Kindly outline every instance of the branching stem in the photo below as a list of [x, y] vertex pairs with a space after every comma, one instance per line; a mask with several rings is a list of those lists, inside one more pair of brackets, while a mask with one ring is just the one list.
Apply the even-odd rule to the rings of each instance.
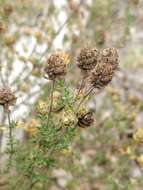
[[76, 112], [77, 113], [80, 107], [86, 99], [91, 93], [94, 89], [94, 87], [91, 87], [84, 96], [80, 102], [77, 107]]
[[74, 101], [75, 103], [84, 85], [84, 77], [82, 80], [79, 88], [76, 96], [75, 97]]

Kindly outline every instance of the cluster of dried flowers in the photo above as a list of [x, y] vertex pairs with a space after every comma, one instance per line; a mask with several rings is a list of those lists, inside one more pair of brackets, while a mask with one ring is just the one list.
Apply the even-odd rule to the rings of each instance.
[[[95, 48], [83, 48], [77, 57], [77, 65], [80, 69], [83, 76], [84, 80], [86, 80], [90, 86], [91, 87], [96, 88], [98, 89], [106, 86], [112, 79], [115, 72], [118, 67], [118, 53], [116, 49], [114, 48], [109, 48], [102, 50], [98, 50]], [[67, 64], [65, 61], [64, 57], [59, 53], [54, 53], [56, 54], [53, 54], [48, 58], [44, 69], [45, 73], [45, 77], [53, 81], [61, 79], [65, 79], [64, 78], [66, 74], [66, 68]], [[72, 118], [75, 118], [77, 125], [83, 128], [88, 127], [92, 125], [94, 121], [94, 117], [92, 112], [86, 111], [80, 113], [76, 113], [74, 114], [70, 111], [71, 112], [67, 111], [70, 113], [70, 118], [69, 115], [65, 112], [66, 118], [62, 119], [67, 123], [72, 123], [71, 120], [75, 120]], [[5, 110], [9, 110], [9, 107], [15, 105], [16, 101], [16, 98], [14, 94], [9, 87], [5, 87], [1, 89], [0, 90], [0, 105], [4, 107]], [[51, 111], [55, 110], [56, 108], [55, 107], [56, 103], [54, 100]], [[53, 98], [54, 96], [54, 91], [53, 93]]]
[[85, 48], [81, 50], [81, 52], [77, 58], [77, 65], [80, 69], [84, 77], [86, 72], [86, 77], [88, 82], [95, 88], [101, 88], [106, 86], [112, 79], [114, 74], [118, 67], [119, 62], [118, 57], [118, 53], [116, 49], [114, 48], [109, 48], [101, 50]]
[[[112, 79], [114, 74], [118, 67], [119, 62], [118, 57], [118, 51], [114, 48], [109, 48], [101, 50], [99, 50], [95, 48], [83, 48], [77, 57], [77, 61], [76, 65], [78, 66], [81, 71], [84, 81], [87, 82], [89, 87], [93, 89], [96, 88], [96, 89], [100, 89], [106, 86]], [[54, 81], [57, 79], [62, 79], [65, 77], [66, 73], [66, 64], [63, 58], [60, 54], [56, 53], [50, 56], [47, 61], [44, 69], [46, 78], [50, 80]], [[78, 126], [83, 127], [83, 128], [88, 127], [92, 125], [94, 121], [93, 113], [88, 111], [81, 114], [77, 113], [76, 113], [78, 118], [77, 122]], [[69, 120], [74, 120], [75, 115], [70, 112], [70, 118], [66, 112], [66, 118], [64, 117], [65, 122], [74, 123]], [[83, 98], [84, 100], [84, 96], [83, 94]]]
[[[119, 60], [118, 59], [118, 53], [116, 49], [114, 48], [109, 48], [101, 50], [97, 50], [96, 48], [82, 48], [77, 58], [77, 65], [80, 69], [84, 79], [90, 86], [90, 87], [99, 89], [105, 87], [112, 79], [114, 74], [118, 67]], [[54, 53], [56, 54], [53, 54], [48, 58], [44, 69], [45, 73], [45, 77], [53, 81], [61, 79], [65, 79], [64, 78], [66, 74], [66, 68], [67, 64], [65, 61], [64, 57], [59, 53]], [[13, 106], [16, 102], [16, 98], [14, 94], [9, 87], [5, 87], [1, 89], [0, 90], [0, 105], [2, 105], [3, 106], [5, 110], [9, 110], [9, 106]], [[83, 114], [76, 113], [78, 118], [77, 122], [78, 126], [83, 127], [88, 127], [92, 125], [94, 121], [93, 114], [93, 113], [88, 111], [88, 112], [81, 113]], [[57, 109], [53, 106], [57, 104], [54, 101], [51, 111]]]

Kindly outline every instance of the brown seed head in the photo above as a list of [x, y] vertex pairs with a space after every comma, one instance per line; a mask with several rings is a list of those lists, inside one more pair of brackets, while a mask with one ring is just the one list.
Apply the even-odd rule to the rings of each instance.
[[4, 40], [6, 45], [9, 46], [11, 46], [15, 44], [16, 40], [15, 36], [11, 35], [12, 34], [8, 34], [4, 36]]
[[98, 63], [95, 67], [93, 71], [92, 70], [88, 79], [90, 84], [96, 88], [100, 89], [101, 88], [106, 86], [112, 79], [116, 69], [117, 69], [118, 65], [118, 54], [116, 49], [112, 48], [107, 48], [109, 49], [104, 49], [100, 54], [99, 56]]
[[84, 114], [79, 116], [78, 119], [78, 126], [83, 128], [90, 127], [94, 122], [94, 117], [92, 112], [88, 112]]
[[79, 11], [79, 6], [76, 2], [75, 0], [70, 0], [69, 3], [69, 7], [73, 12], [78, 13]]
[[4, 11], [5, 15], [9, 16], [13, 11], [13, 6], [10, 4], [6, 4], [4, 7]]
[[113, 48], [105, 48], [107, 49], [103, 49], [100, 53], [99, 58], [98, 62], [99, 60], [99, 62], [104, 64], [104, 63], [112, 65], [112, 66], [114, 69], [115, 71], [117, 69], [119, 62], [118, 58], [119, 58], [117, 49]]
[[52, 54], [48, 59], [44, 70], [46, 74], [50, 80], [58, 79], [62, 79], [66, 74], [66, 65], [64, 61], [63, 57], [58, 54]]
[[4, 109], [9, 110], [9, 106], [14, 106], [16, 102], [16, 98], [14, 94], [9, 87], [2, 87], [4, 88], [0, 89], [0, 105], [4, 107]]
[[87, 74], [96, 66], [97, 62], [98, 55], [98, 51], [97, 49], [83, 48], [80, 53], [77, 57], [77, 65], [81, 70], [81, 71], [84, 75]]

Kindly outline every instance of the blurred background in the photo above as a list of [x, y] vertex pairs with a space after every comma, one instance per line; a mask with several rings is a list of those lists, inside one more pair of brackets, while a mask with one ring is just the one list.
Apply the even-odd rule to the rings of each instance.
[[[8, 85], [16, 92], [17, 102], [12, 114], [12, 119], [18, 122], [24, 121], [29, 128], [26, 130], [17, 128], [15, 131], [15, 136], [22, 141], [30, 135], [35, 124], [32, 118], [35, 106], [40, 101], [46, 101], [49, 93], [49, 88], [47, 82], [43, 77], [43, 66], [51, 52], [58, 50], [66, 52], [70, 61], [68, 69], [67, 82], [71, 89], [77, 88], [78, 81], [80, 81], [80, 73], [75, 65], [76, 61], [76, 56], [80, 49], [84, 47], [95, 47], [99, 48], [114, 47], [119, 50], [120, 58], [120, 66], [111, 84], [106, 87], [99, 95], [93, 95], [92, 101], [88, 105], [89, 108], [95, 111], [96, 118], [96, 122], [95, 126], [86, 130], [82, 130], [73, 143], [70, 149], [61, 155], [60, 160], [60, 167], [53, 170], [53, 175], [55, 179], [55, 183], [50, 185], [49, 189], [54, 190], [61, 190], [65, 189], [70, 190], [143, 190], [143, 177], [142, 173], [143, 161], [143, 153], [142, 146], [134, 143], [133, 136], [137, 129], [143, 126], [143, 26], [143, 0], [47, 0], [0, 0], [0, 82], [0, 86]], [[2, 155], [7, 139], [7, 121], [3, 112], [2, 108], [0, 108], [0, 134], [1, 164], [3, 159]]]

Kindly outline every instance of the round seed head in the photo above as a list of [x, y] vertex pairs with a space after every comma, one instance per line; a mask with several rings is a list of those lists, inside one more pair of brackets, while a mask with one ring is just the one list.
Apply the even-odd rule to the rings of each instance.
[[14, 94], [9, 87], [2, 87], [4, 88], [0, 89], [0, 105], [4, 107], [4, 109], [9, 110], [9, 106], [14, 106], [16, 102], [16, 98]]
[[98, 50], [96, 49], [86, 48], [82, 48], [84, 49], [81, 49], [80, 53], [77, 57], [77, 65], [80, 69], [81, 71], [85, 76], [85, 72], [86, 74], [90, 71], [96, 66], [97, 62], [98, 54]]
[[66, 74], [66, 65], [64, 61], [63, 57], [62, 57], [58, 54], [53, 54], [48, 58], [44, 71], [45, 69], [45, 74], [48, 76], [49, 80], [60, 79], [62, 79]]
[[114, 48], [110, 48], [102, 50], [99, 56], [99, 61], [97, 65], [95, 67], [90, 73], [90, 75], [88, 79], [89, 83], [96, 88], [100, 89], [101, 88], [106, 86], [112, 79], [116, 69], [118, 68], [118, 53], [116, 49]]
[[90, 127], [94, 122], [94, 117], [92, 112], [88, 112], [82, 115], [79, 116], [81, 117], [78, 117], [78, 126], [83, 128]]
[[104, 49], [100, 52], [99, 59], [98, 58], [99, 63], [104, 63], [102, 64], [106, 63], [112, 65], [113, 68], [116, 69], [117, 69], [119, 63], [119, 59], [118, 61], [119, 57], [118, 52], [116, 48], [107, 48], [105, 49]]
[[4, 7], [4, 12], [6, 16], [9, 16], [13, 11], [13, 6], [10, 4], [6, 4]]

